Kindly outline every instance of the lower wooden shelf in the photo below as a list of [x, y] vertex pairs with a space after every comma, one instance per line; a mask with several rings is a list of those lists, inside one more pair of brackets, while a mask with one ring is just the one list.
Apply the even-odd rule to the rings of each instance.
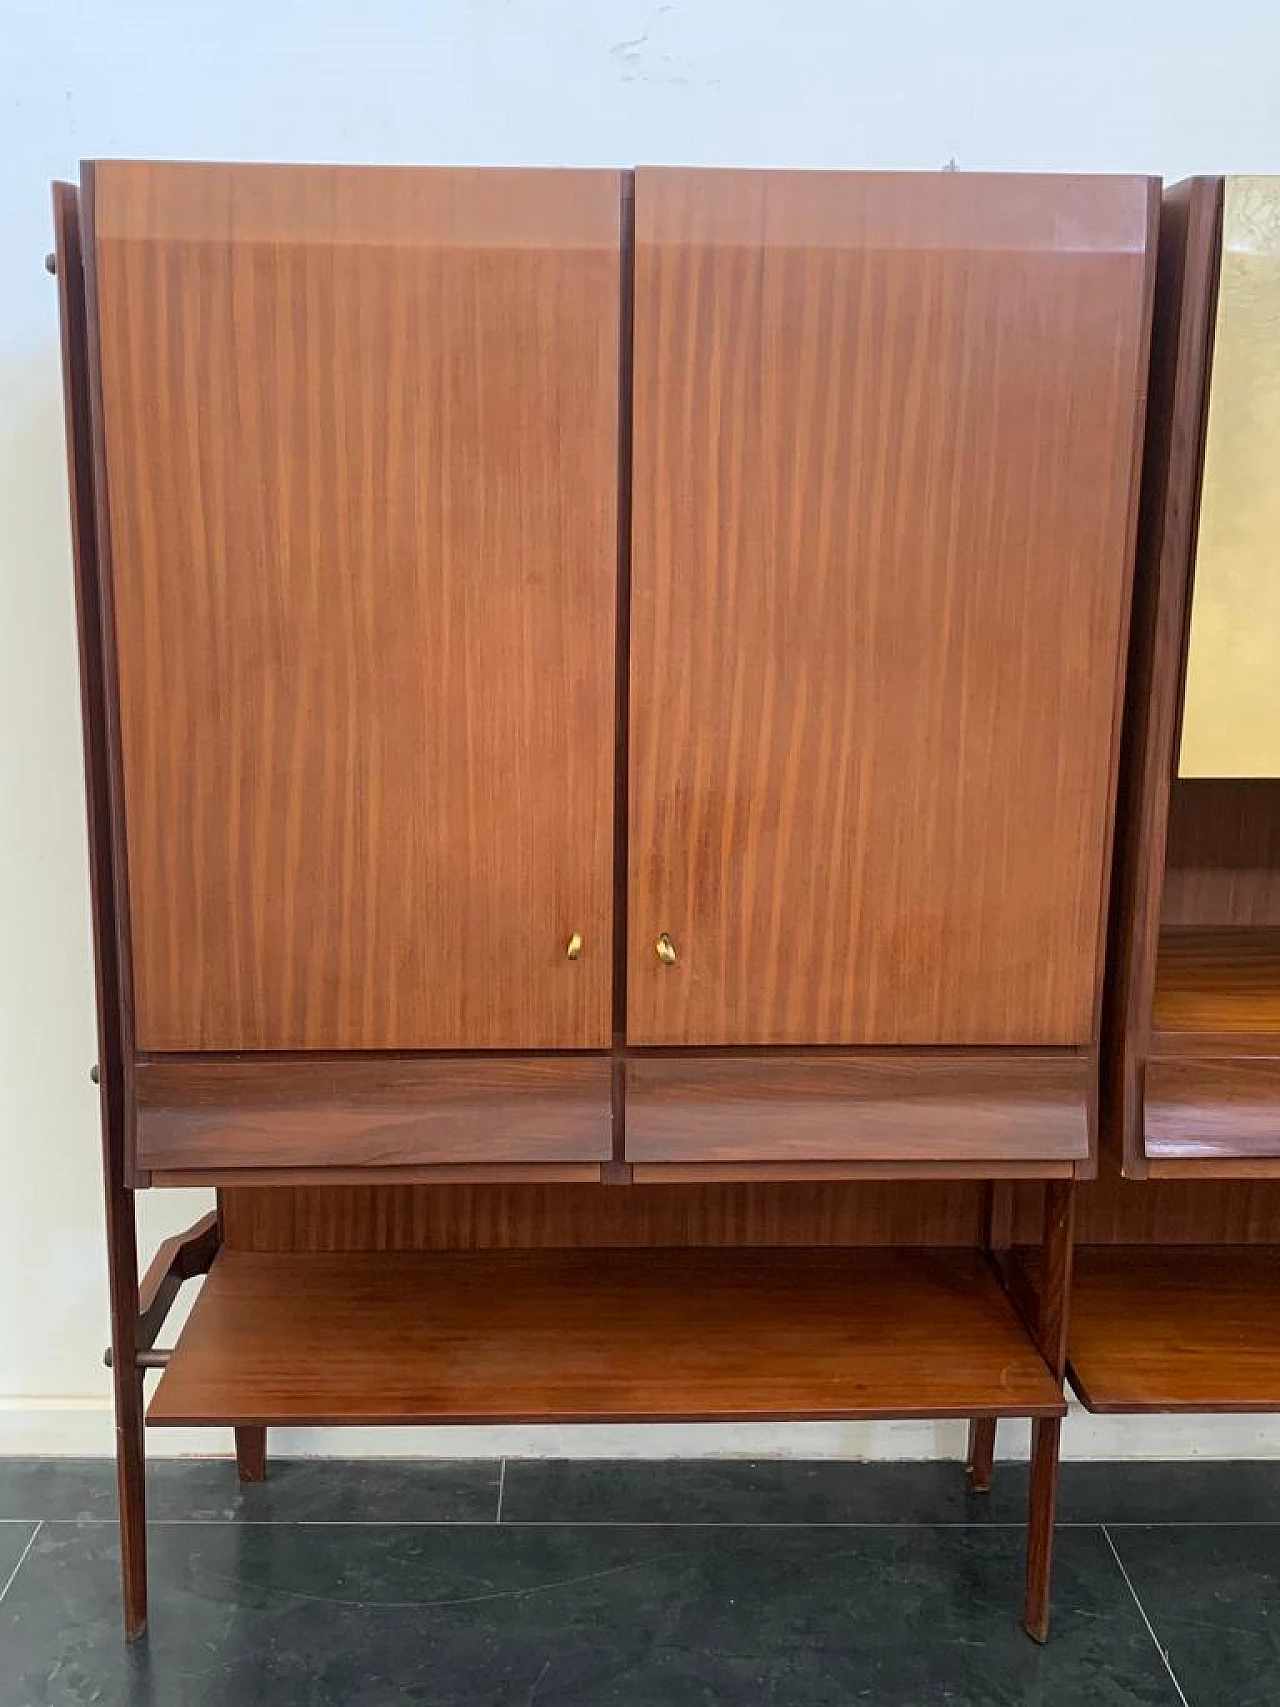
[[983, 1257], [969, 1250], [658, 1249], [316, 1255], [219, 1252], [152, 1400], [147, 1421], [157, 1425], [837, 1419], [867, 1417], [1057, 1416], [1066, 1409], [1058, 1386]]
[[1099, 1413], [1280, 1411], [1280, 1248], [1253, 1246], [1088, 1246], [1077, 1248], [1069, 1330], [1069, 1379], [1088, 1409]]

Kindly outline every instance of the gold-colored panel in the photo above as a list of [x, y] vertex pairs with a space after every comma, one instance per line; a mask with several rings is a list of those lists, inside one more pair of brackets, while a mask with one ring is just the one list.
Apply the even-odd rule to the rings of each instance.
[[1213, 358], [1202, 503], [1193, 592], [1186, 694], [1179, 769], [1183, 777], [1280, 777], [1280, 177], [1232, 177], [1225, 184], [1223, 250]]

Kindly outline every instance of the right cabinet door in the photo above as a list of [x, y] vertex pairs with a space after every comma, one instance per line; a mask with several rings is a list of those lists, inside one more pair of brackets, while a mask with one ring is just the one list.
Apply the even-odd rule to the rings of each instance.
[[1093, 1037], [1148, 343], [1155, 185], [1149, 179], [679, 171], [637, 173], [630, 710], [627, 1038], [638, 1045], [831, 1044], [1082, 1045]]

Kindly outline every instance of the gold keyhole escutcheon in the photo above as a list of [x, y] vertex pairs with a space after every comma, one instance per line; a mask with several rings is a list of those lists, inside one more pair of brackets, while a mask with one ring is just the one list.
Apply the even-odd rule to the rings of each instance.
[[571, 961], [576, 961], [581, 957], [583, 949], [583, 939], [580, 933], [574, 931], [569, 938], [566, 947], [566, 957]]
[[665, 966], [673, 966], [677, 960], [677, 954], [675, 946], [667, 933], [663, 932], [657, 938], [655, 944], [655, 951], [661, 963]]

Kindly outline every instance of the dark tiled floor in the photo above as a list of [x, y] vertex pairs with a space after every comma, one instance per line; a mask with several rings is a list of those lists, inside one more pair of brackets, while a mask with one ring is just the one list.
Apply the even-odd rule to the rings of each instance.
[[874, 1707], [1123, 1707], [1275, 1707], [1280, 1700], [1280, 1464], [1066, 1466], [1056, 1558], [1053, 1639], [1042, 1651], [1020, 1633], [1023, 1469], [1001, 1465], [989, 1501], [965, 1494], [959, 1466], [709, 1462], [276, 1463], [266, 1486], [238, 1491], [230, 1464], [157, 1462], [150, 1468], [152, 1612], [150, 1640], [130, 1650], [120, 1636], [112, 1467], [94, 1462], [0, 1462], [0, 1707], [95, 1703], [103, 1707], [380, 1707], [384, 1703], [669, 1707], [870, 1703]]

